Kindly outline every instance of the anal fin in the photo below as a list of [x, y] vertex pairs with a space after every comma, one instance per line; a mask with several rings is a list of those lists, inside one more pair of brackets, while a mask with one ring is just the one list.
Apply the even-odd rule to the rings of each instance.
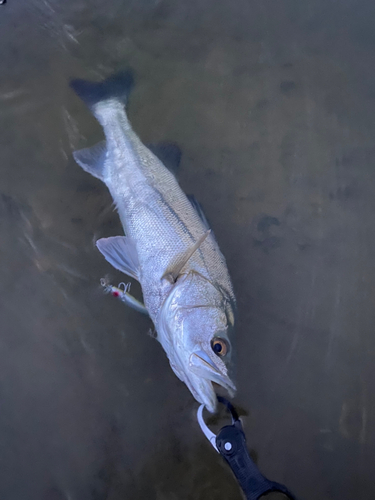
[[76, 162], [87, 172], [103, 181], [104, 179], [104, 167], [107, 156], [107, 150], [106, 141], [104, 140], [91, 147], [82, 149], [77, 151], [73, 152], [73, 156]]

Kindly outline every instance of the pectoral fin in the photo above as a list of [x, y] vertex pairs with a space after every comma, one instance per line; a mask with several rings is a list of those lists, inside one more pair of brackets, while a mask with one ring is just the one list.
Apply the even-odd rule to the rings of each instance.
[[139, 281], [139, 264], [137, 252], [134, 243], [130, 238], [123, 236], [112, 237], [99, 239], [96, 243], [96, 246], [110, 264], [117, 269]]
[[212, 230], [208, 230], [198, 239], [196, 243], [187, 249], [187, 251], [182, 254], [172, 269], [169, 269], [162, 277], [162, 279], [166, 279], [172, 283], [175, 283], [181, 271], [195, 252], [201, 245], [210, 233]]

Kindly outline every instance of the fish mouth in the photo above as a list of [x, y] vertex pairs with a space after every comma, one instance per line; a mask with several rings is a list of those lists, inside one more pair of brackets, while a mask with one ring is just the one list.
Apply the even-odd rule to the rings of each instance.
[[235, 386], [227, 374], [222, 372], [214, 363], [204, 351], [196, 351], [191, 354], [189, 361], [189, 370], [203, 379], [202, 382], [199, 393], [199, 400], [206, 406], [209, 411], [213, 413], [216, 408], [216, 395], [212, 383], [216, 383], [225, 389], [228, 393], [230, 397], [234, 396], [236, 390]]

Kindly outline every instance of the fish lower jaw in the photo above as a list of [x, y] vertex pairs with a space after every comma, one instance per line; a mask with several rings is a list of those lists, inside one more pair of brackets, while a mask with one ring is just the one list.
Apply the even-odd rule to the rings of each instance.
[[199, 403], [203, 404], [208, 411], [213, 414], [216, 413], [218, 401], [218, 396], [223, 396], [226, 398], [232, 398], [236, 391], [232, 388], [225, 387], [209, 379], [204, 377], [200, 377], [200, 379], [196, 378], [195, 381], [195, 385], [191, 384], [191, 379], [188, 383], [185, 379], [185, 382], [192, 394]]
[[217, 409], [217, 401], [218, 403], [217, 397], [220, 396], [224, 397], [226, 399], [235, 397], [234, 396], [236, 391], [230, 390], [214, 382], [211, 382], [212, 390], [215, 395], [215, 397], [213, 401], [202, 401], [197, 398], [196, 398], [200, 403], [204, 405], [208, 412], [212, 413], [212, 414], [216, 413]]

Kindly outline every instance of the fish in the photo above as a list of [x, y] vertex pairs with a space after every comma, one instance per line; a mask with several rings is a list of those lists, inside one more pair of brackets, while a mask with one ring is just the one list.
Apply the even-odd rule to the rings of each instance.
[[[127, 116], [126, 107], [134, 81], [132, 71], [125, 70], [98, 82], [75, 79], [69, 85], [88, 107], [103, 128], [105, 139], [97, 144], [74, 152], [74, 159], [84, 170], [105, 183], [112, 197], [124, 230], [124, 235], [101, 238], [95, 244], [110, 265], [141, 283], [143, 303], [136, 301], [137, 310], [145, 309], [154, 324], [158, 340], [167, 355], [171, 368], [179, 379], [184, 382], [196, 400], [213, 413], [217, 407], [216, 384], [225, 389], [232, 398], [236, 390], [230, 371], [233, 354], [232, 342], [236, 313], [236, 300], [225, 259], [199, 202], [185, 195], [175, 176], [160, 158], [169, 157], [166, 143], [159, 152], [154, 144], [152, 148], [145, 146], [133, 129]], [[127, 304], [132, 305], [131, 294], [122, 295]], [[179, 157], [174, 146], [172, 157]]]

